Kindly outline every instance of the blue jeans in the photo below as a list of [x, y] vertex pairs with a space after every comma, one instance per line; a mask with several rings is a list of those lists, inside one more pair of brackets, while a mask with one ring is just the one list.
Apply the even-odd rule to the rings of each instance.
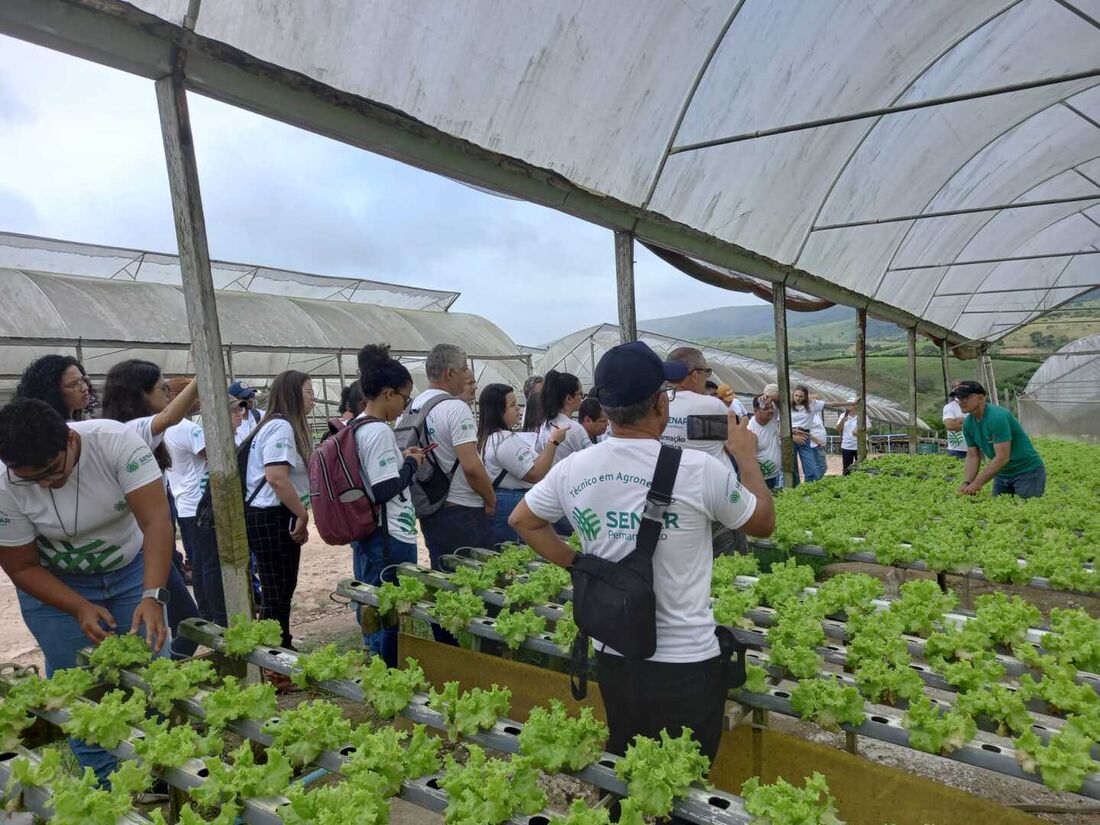
[[823, 447], [815, 446], [814, 448], [814, 453], [818, 463], [819, 477], [820, 478], [824, 477], [827, 473], [828, 467], [826, 451]]
[[1046, 475], [1045, 464], [1036, 469], [1012, 476], [999, 475], [994, 478], [993, 495], [997, 496], [1003, 494], [1013, 495], [1025, 499], [1035, 497], [1040, 497], [1045, 493]]
[[228, 620], [216, 538], [213, 528], [200, 527], [195, 517], [183, 517], [179, 519], [181, 537], [185, 550], [192, 563], [192, 582], [198, 614], [204, 619], [226, 628]]
[[[451, 554], [461, 547], [485, 547], [487, 543], [488, 526], [484, 508], [447, 504], [431, 515], [420, 518], [421, 527], [429, 553], [432, 569], [441, 571], [440, 558], [444, 555]], [[432, 623], [431, 628], [436, 641], [457, 646], [456, 638], [438, 625]]]
[[508, 524], [508, 519], [513, 511], [525, 494], [527, 490], [513, 489], [497, 489], [497, 505], [494, 515], [487, 520], [487, 543], [490, 547], [494, 547], [504, 542], [520, 542], [519, 537]]
[[967, 456], [967, 450], [947, 450], [947, 455], [954, 457], [958, 459], [965, 459]]
[[[115, 620], [118, 634], [129, 633], [134, 612], [141, 601], [144, 588], [144, 556], [140, 551], [135, 559], [120, 569], [104, 573], [75, 574], [52, 571], [56, 577], [86, 599], [109, 610]], [[77, 667], [77, 652], [92, 645], [73, 616], [17, 589], [21, 612], [27, 627], [32, 632], [44, 655], [47, 679], [58, 669]], [[70, 745], [81, 766], [92, 767], [101, 784], [105, 784], [107, 776], [116, 768], [117, 758], [101, 748], [71, 737]], [[162, 649], [161, 655], [167, 655], [167, 649]], [[143, 625], [138, 633], [145, 634]]]
[[[382, 585], [383, 581], [397, 582], [396, 569], [390, 566], [405, 562], [417, 564], [417, 548], [415, 544], [389, 539], [388, 559], [384, 553], [384, 535], [381, 530], [378, 530], [366, 539], [352, 542], [353, 554], [353, 574], [357, 580], [376, 586]], [[397, 625], [363, 636], [363, 645], [377, 655], [381, 655], [388, 667], [397, 667], [397, 642], [398, 630]], [[357, 605], [356, 614], [359, 619], [360, 609]]]
[[801, 444], [794, 443], [795, 453], [802, 465], [802, 472], [804, 481], [809, 482], [818, 480], [824, 475], [824, 471], [819, 464], [817, 452], [819, 448], [815, 448], [811, 443]]

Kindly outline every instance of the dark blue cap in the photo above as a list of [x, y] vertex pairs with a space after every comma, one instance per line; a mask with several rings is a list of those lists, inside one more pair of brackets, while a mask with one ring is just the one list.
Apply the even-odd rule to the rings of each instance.
[[639, 403], [653, 396], [666, 382], [678, 382], [687, 378], [688, 368], [679, 362], [664, 362], [645, 342], [636, 341], [618, 345], [605, 352], [595, 369], [594, 378], [595, 387], [593, 391], [602, 404], [613, 407], [624, 407]]
[[229, 386], [228, 390], [229, 394], [239, 399], [245, 400], [250, 399], [255, 396], [257, 391], [245, 383], [240, 381], [235, 381]]

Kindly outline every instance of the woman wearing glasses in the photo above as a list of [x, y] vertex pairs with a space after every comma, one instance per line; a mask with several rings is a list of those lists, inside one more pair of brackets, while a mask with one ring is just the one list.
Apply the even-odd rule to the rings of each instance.
[[75, 357], [52, 354], [36, 359], [25, 369], [16, 391], [16, 397], [38, 399], [48, 404], [65, 420], [81, 420], [93, 403], [93, 391], [83, 367]]
[[[572, 417], [580, 408], [583, 398], [583, 393], [580, 381], [575, 375], [549, 370], [545, 376], [541, 394], [540, 413], [541, 419], [535, 442], [535, 450], [541, 454], [551, 439], [559, 439], [554, 458], [554, 465], [569, 455], [593, 445], [584, 427]], [[563, 440], [556, 433], [560, 430], [567, 430]]]
[[[195, 405], [197, 397], [197, 382], [193, 379], [175, 379], [180, 388], [173, 398], [172, 384], [163, 378], [160, 368], [154, 363], [136, 358], [115, 364], [108, 372], [103, 386], [102, 417], [122, 422], [139, 435], [152, 451], [162, 475], [169, 470], [171, 463], [164, 436], [166, 430], [182, 421]], [[178, 628], [181, 621], [201, 615], [179, 568], [173, 564], [167, 585], [171, 595], [168, 611], [169, 624], [173, 634], [171, 656], [180, 659], [193, 655], [197, 648], [196, 643], [180, 638]], [[196, 596], [203, 598], [201, 581], [195, 581]], [[193, 554], [189, 552], [189, 557], [194, 568]], [[203, 614], [208, 620], [214, 616]]]
[[[376, 586], [385, 581], [396, 581], [396, 572], [391, 566], [405, 562], [417, 564], [417, 541], [416, 516], [408, 490], [423, 459], [423, 451], [416, 447], [401, 451], [391, 426], [407, 407], [413, 392], [412, 378], [406, 367], [390, 356], [388, 345], [365, 345], [358, 354], [360, 385], [366, 406], [361, 416], [349, 425], [355, 427], [355, 440], [363, 475], [375, 503], [379, 505], [377, 530], [369, 536], [352, 543], [354, 576], [359, 580]], [[364, 646], [382, 658], [390, 668], [397, 666], [397, 630], [395, 626], [381, 631], [364, 635]]]
[[314, 391], [309, 374], [289, 369], [277, 375], [271, 384], [268, 407], [261, 421], [240, 446], [248, 452], [245, 485], [246, 507], [245, 516], [249, 547], [254, 559], [262, 590], [261, 618], [278, 620], [282, 629], [282, 646], [293, 649], [290, 628], [291, 601], [297, 583], [301, 549], [308, 537], [309, 484], [307, 462], [313, 451], [307, 416], [314, 407]]
[[[114, 633], [138, 632], [159, 652], [167, 636], [164, 612], [168, 599], [167, 584], [174, 539], [161, 473], [151, 451], [136, 433], [116, 421], [98, 420], [69, 423], [44, 401], [22, 398], [0, 409], [0, 459], [6, 466], [0, 476], [0, 566], [15, 585], [23, 618], [44, 653], [47, 677], [58, 669], [77, 666], [77, 651]], [[72, 747], [82, 765], [91, 766], [102, 782], [114, 767], [115, 757], [73, 739]]]

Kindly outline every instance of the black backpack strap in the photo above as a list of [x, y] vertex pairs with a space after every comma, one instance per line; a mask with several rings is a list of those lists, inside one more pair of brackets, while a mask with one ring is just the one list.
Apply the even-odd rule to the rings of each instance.
[[494, 480], [492, 484], [494, 491], [498, 489], [499, 486], [507, 475], [508, 471], [503, 469]]
[[577, 701], [583, 700], [587, 694], [588, 668], [589, 664], [588, 659], [589, 637], [582, 631], [578, 631], [571, 649], [569, 664], [570, 688], [573, 698]]
[[664, 526], [664, 513], [673, 501], [672, 494], [682, 454], [681, 449], [662, 445], [660, 451], [651, 487], [647, 496], [637, 539], [636, 552], [645, 557], [652, 558], [661, 532]]
[[720, 648], [723, 681], [727, 690], [739, 688], [744, 684], [747, 678], [746, 663], [746, 653], [749, 647], [739, 640], [731, 627], [723, 625], [716, 625], [715, 632]]

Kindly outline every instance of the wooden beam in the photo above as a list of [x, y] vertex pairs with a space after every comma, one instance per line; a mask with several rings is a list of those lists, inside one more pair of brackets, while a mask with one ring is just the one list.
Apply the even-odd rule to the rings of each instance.
[[866, 429], [867, 399], [866, 346], [867, 336], [867, 312], [865, 308], [857, 308], [857, 330], [856, 349], [858, 380], [857, 388], [859, 396], [857, 431], [857, 460], [862, 461], [866, 459], [868, 442]]
[[951, 383], [949, 365], [949, 346], [946, 340], [941, 341], [941, 355], [944, 395], [945, 401], [948, 397], [950, 392]]
[[618, 316], [621, 342], [637, 340], [637, 325], [634, 278], [634, 237], [631, 232], [618, 230], [614, 232], [615, 244], [616, 278], [618, 309]]
[[774, 286], [773, 306], [776, 352], [776, 375], [780, 398], [780, 433], [783, 479], [785, 489], [791, 489], [794, 483], [795, 463], [794, 443], [792, 437], [791, 408], [791, 392], [789, 374], [789, 359], [786, 311], [786, 285], [781, 283]]
[[216, 308], [196, 159], [185, 90], [178, 77], [170, 76], [156, 81], [155, 86], [179, 251], [183, 289], [202, 409], [210, 485], [215, 513], [215, 524], [227, 612], [230, 616], [240, 613], [252, 616], [249, 553], [233, 429], [229, 417], [219, 321]]

